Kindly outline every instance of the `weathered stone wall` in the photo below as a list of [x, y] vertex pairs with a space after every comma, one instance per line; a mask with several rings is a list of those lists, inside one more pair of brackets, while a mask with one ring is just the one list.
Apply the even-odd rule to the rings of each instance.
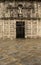
[[0, 38], [3, 38], [1, 37], [6, 38], [16, 38], [16, 29], [15, 24], [16, 26], [15, 20], [0, 20]]
[[37, 21], [35, 20], [26, 20], [25, 25], [25, 31], [26, 35], [25, 33], [27, 39], [29, 37], [32, 38], [37, 37]]
[[[16, 21], [24, 21], [25, 22], [25, 38], [31, 37], [30, 38], [34, 38], [34, 37], [41, 37], [41, 2], [33, 2], [33, 3], [32, 2], [12, 2], [12, 3], [11, 2], [0, 3], [0, 39], [2, 37], [5, 38], [5, 37], [11, 38], [12, 39], [12, 38], [16, 38]], [[19, 20], [18, 13], [20, 14], [20, 10], [22, 14], [24, 19], [21, 19], [21, 16]], [[23, 9], [21, 8], [21, 10], [18, 9], [18, 7], [21, 3], [23, 7]], [[33, 7], [31, 9], [29, 9], [30, 6]], [[13, 17], [13, 19], [10, 19], [10, 17]], [[17, 8], [15, 8], [16, 6]], [[29, 17], [30, 19], [28, 19]], [[9, 7], [9, 8], [8, 8]], [[33, 8], [33, 9], [32, 9]], [[6, 18], [6, 19], [5, 18]], [[15, 19], [14, 19], [15, 18]]]
[[[0, 38], [3, 37], [3, 38], [7, 37], [13, 39], [11, 38], [16, 38], [16, 21], [22, 21], [20, 20], [7, 20], [3, 21], [5, 20], [0, 20]], [[41, 37], [41, 19], [40, 21], [36, 20], [32, 21], [34, 20], [21, 20], [25, 22], [25, 38], [29, 38], [27, 37], [32, 38], [36, 37], [34, 38], [38, 37]], [[38, 21], [38, 26], [37, 24]]]

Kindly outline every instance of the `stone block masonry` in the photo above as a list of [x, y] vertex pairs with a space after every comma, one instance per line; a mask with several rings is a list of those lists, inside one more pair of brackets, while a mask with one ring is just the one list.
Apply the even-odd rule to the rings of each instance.
[[34, 38], [41, 37], [41, 2], [39, 2], [33, 1], [35, 2], [31, 1], [33, 2], [28, 1], [30, 2], [25, 1], [21, 2], [23, 1], [16, 1], [10, 2], [6, 1], [3, 3], [4, 2], [0, 2], [0, 38], [12, 38], [10, 39], [16, 38], [16, 23], [17, 21], [21, 22], [19, 21], [23, 22], [24, 20], [25, 24], [25, 27], [24, 25], [25, 31], [25, 38]]

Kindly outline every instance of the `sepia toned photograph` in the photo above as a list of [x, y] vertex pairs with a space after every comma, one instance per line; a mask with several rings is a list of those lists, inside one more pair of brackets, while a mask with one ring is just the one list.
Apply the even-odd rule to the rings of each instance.
[[41, 0], [0, 0], [0, 65], [41, 65]]

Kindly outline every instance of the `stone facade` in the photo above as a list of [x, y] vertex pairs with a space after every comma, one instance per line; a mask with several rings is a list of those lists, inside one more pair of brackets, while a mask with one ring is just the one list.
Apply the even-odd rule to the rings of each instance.
[[30, 2], [24, 1], [22, 2], [20, 1], [21, 2], [17, 1], [10, 2], [6, 1], [3, 3], [4, 2], [0, 2], [0, 38], [5, 38], [5, 37], [9, 38], [13, 39], [11, 38], [16, 38], [16, 22], [19, 21], [19, 22], [22, 21], [23, 22], [24, 20], [25, 24], [25, 38], [29, 38], [27, 37], [34, 38], [41, 37], [41, 2], [38, 2], [34, 1], [36, 2], [32, 2], [28, 1]]

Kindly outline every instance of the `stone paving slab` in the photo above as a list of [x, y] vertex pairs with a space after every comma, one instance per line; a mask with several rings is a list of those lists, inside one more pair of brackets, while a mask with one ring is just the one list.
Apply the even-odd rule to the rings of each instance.
[[41, 65], [41, 39], [15, 39], [13, 40], [0, 40], [0, 65]]

